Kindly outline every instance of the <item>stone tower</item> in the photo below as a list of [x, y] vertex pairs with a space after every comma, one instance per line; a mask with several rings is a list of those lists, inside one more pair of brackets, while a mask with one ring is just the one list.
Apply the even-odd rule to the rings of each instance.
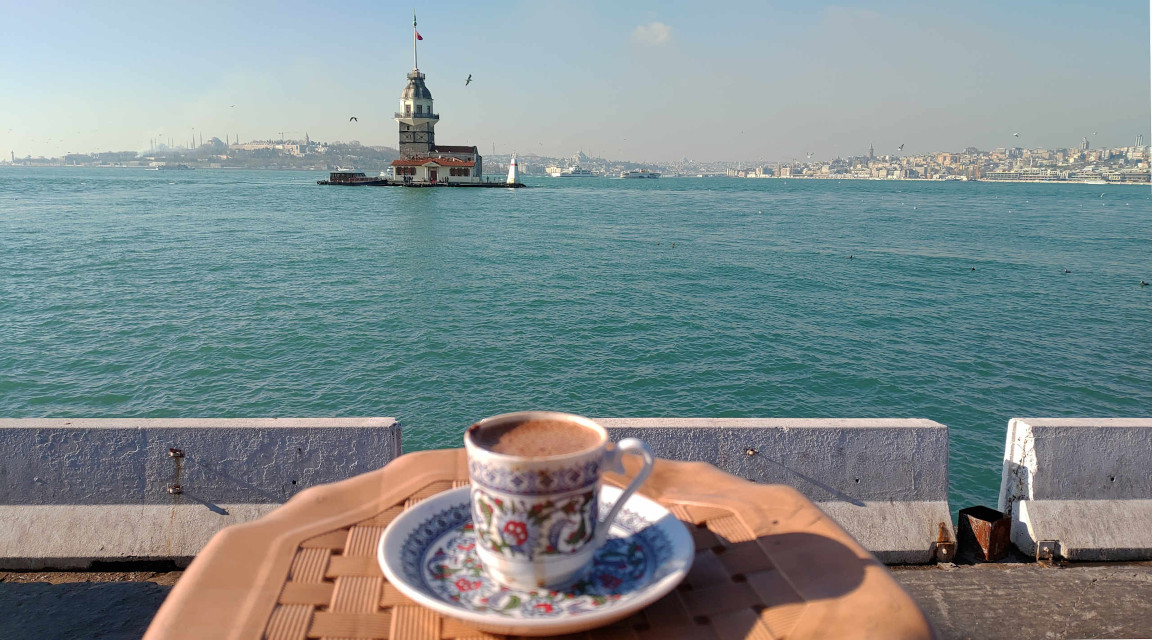
[[395, 118], [399, 124], [399, 149], [401, 158], [429, 157], [435, 146], [434, 128], [440, 117], [433, 112], [433, 99], [425, 84], [425, 75], [416, 68], [407, 75], [408, 83], [401, 95], [400, 111], [395, 114]]

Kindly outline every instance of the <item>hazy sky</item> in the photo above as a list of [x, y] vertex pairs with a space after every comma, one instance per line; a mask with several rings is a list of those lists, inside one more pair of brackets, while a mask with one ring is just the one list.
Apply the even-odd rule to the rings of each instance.
[[[1106, 2], [878, 2], [858, 5], [815, 2], [584, 2], [419, 2], [420, 64], [441, 117], [436, 136], [440, 144], [475, 144], [487, 151], [570, 155], [579, 150], [617, 159], [779, 160], [861, 154], [874, 142], [878, 153], [912, 153], [977, 146], [1075, 147], [1085, 135], [1097, 146], [1129, 145], [1138, 132], [1150, 141], [1149, 4], [1141, 0]], [[281, 136], [398, 145], [394, 111], [412, 65], [411, 2], [84, 2], [0, 1], [0, 151], [21, 156], [109, 150], [146, 150], [151, 137], [185, 143], [194, 135], [261, 139]]]

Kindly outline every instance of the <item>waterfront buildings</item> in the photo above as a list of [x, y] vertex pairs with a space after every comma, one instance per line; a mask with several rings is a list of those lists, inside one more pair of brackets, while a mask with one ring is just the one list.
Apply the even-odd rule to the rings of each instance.
[[970, 146], [959, 152], [937, 152], [908, 156], [876, 155], [872, 145], [864, 155], [827, 161], [815, 161], [766, 164], [752, 167], [728, 168], [726, 174], [731, 177], [825, 178], [848, 179], [961, 180], [1051, 182], [1150, 183], [1149, 148], [1138, 145], [1123, 147], [1093, 149], [1085, 137], [1076, 149], [1059, 149], [998, 148], [988, 152]]

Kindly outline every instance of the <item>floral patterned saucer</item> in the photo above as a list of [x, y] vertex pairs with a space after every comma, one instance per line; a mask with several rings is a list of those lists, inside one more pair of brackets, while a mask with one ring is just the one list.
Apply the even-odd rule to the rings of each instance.
[[[476, 554], [468, 486], [435, 495], [407, 509], [391, 523], [380, 540], [377, 557], [389, 582], [414, 601], [443, 615], [460, 619], [482, 630], [497, 633], [535, 635], [571, 633], [601, 626], [629, 616], [671, 591], [687, 575], [695, 550], [687, 528], [660, 504], [636, 494], [630, 497], [610, 529], [608, 540], [597, 552], [587, 573], [567, 587], [529, 591], [502, 587], [489, 578]], [[600, 495], [600, 514], [606, 514], [620, 494], [620, 488], [603, 486]]]

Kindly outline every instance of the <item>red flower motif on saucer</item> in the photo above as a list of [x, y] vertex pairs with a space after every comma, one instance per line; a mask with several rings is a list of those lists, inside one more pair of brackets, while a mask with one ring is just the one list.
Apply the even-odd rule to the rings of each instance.
[[462, 592], [471, 591], [480, 588], [481, 584], [481, 581], [471, 581], [466, 578], [462, 577], [457, 579], [454, 584], [457, 589]]

